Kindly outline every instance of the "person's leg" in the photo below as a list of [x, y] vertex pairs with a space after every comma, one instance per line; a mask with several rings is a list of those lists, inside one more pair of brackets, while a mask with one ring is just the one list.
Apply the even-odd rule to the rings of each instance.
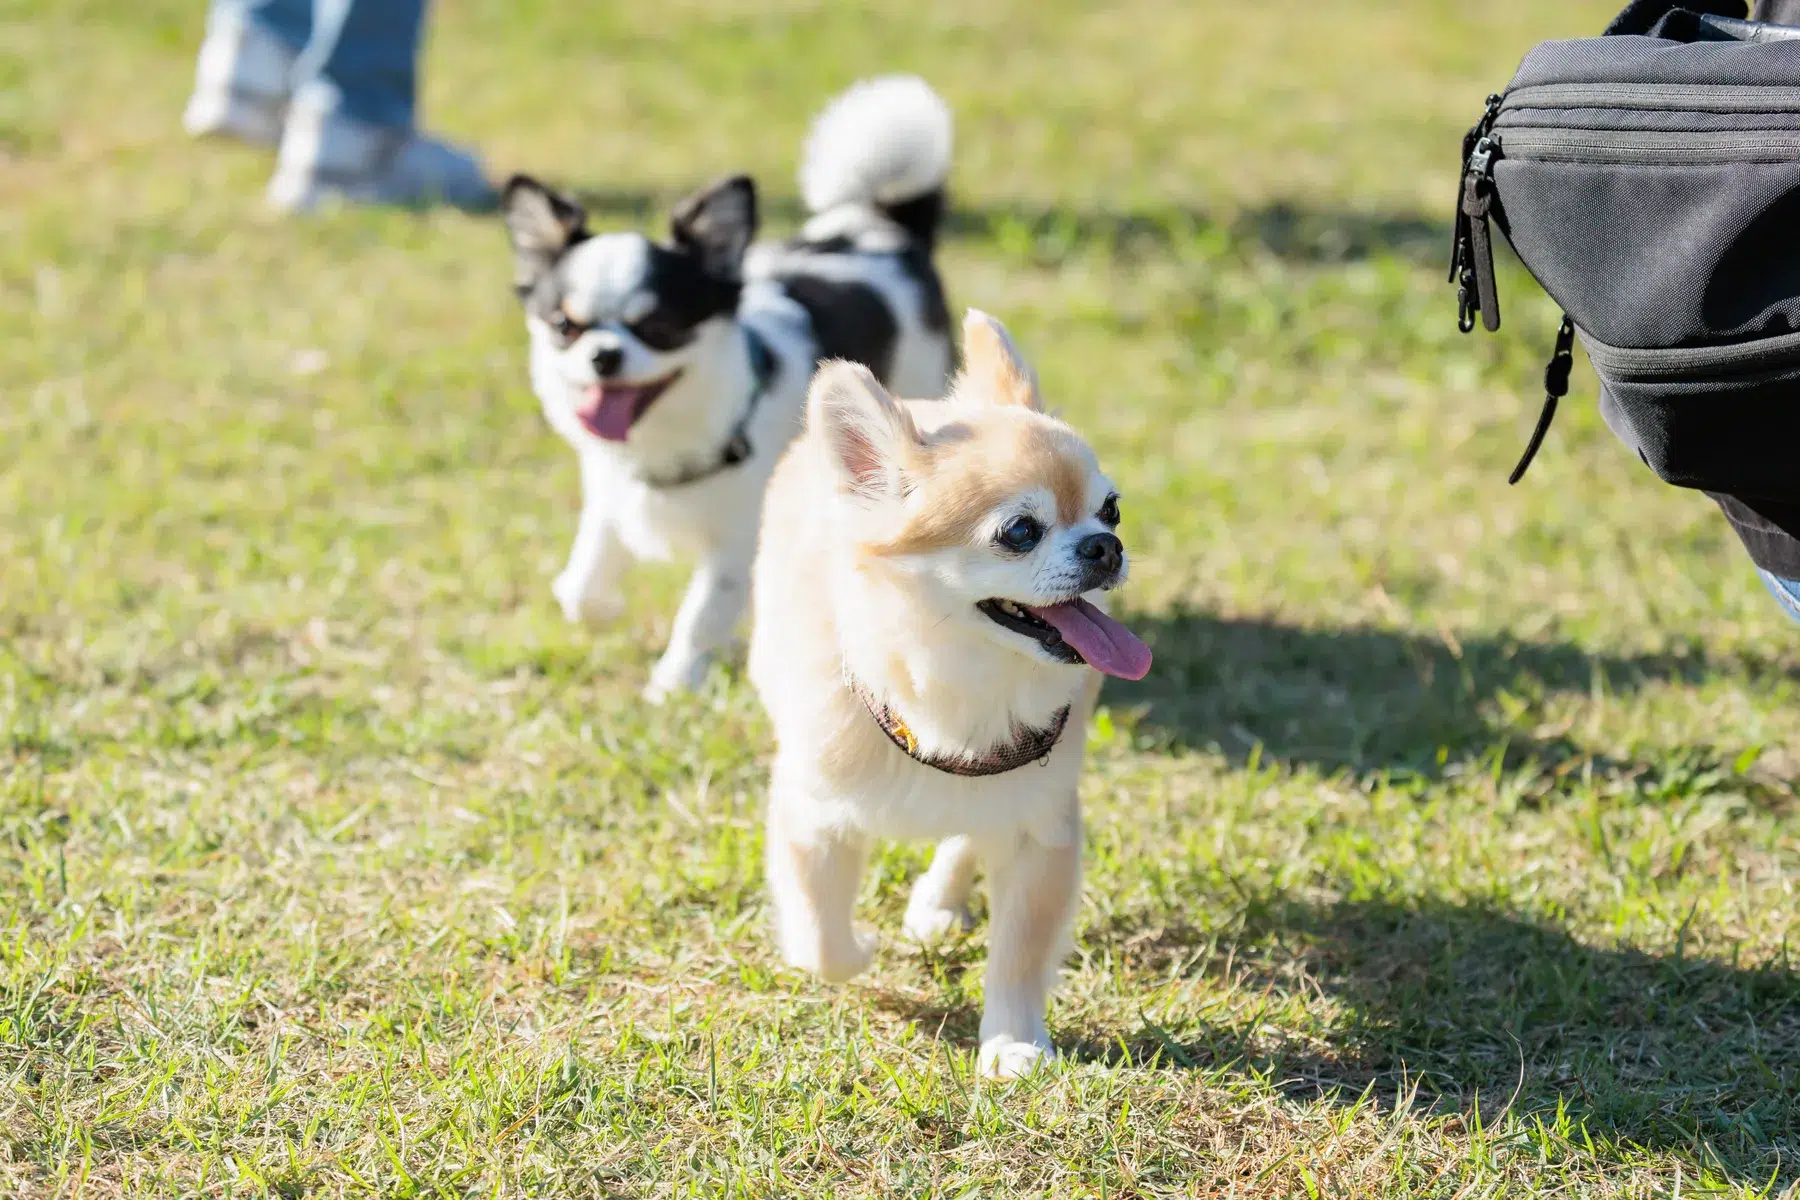
[[312, 37], [314, 22], [312, 0], [214, 0], [209, 11], [208, 24], [209, 30], [226, 26], [252, 25], [277, 39], [297, 55]]
[[304, 210], [327, 198], [408, 205], [443, 203], [472, 208], [490, 207], [496, 198], [474, 154], [418, 132], [415, 116], [416, 68], [426, 0], [316, 0], [312, 36], [294, 69], [297, 82], [289, 107], [276, 172], [269, 189], [270, 202], [281, 210]]
[[1786, 612], [1796, 620], [1800, 620], [1800, 581], [1781, 578], [1767, 571], [1758, 571], [1766, 585]]
[[295, 98], [325, 110], [338, 112], [366, 126], [410, 130], [414, 123], [417, 58], [424, 16], [424, 0], [316, 0], [311, 38], [296, 69], [302, 82]]
[[195, 87], [184, 116], [184, 125], [194, 136], [229, 136], [264, 145], [278, 142], [292, 85], [295, 62], [313, 33], [312, 0], [215, 0], [209, 12], [206, 37], [197, 60]]

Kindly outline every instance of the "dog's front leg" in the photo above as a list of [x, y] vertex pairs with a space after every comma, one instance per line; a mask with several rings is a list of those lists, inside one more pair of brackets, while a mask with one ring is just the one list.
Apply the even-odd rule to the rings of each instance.
[[931, 944], [972, 926], [968, 903], [978, 863], [977, 849], [971, 838], [960, 836], [946, 839], [938, 846], [928, 869], [914, 884], [903, 920], [903, 932], [916, 943]]
[[840, 982], [859, 974], [872, 960], [875, 936], [853, 925], [854, 905], [868, 849], [868, 838], [856, 831], [822, 821], [808, 798], [776, 779], [772, 787], [767, 834], [766, 865], [782, 958], [791, 966], [815, 972], [829, 981]]
[[1048, 991], [1065, 952], [1079, 887], [1080, 847], [1078, 839], [1063, 845], [1045, 845], [1026, 832], [984, 848], [991, 891], [991, 922], [985, 986], [985, 1001], [980, 1027], [980, 1070], [990, 1078], [1014, 1078], [1030, 1073], [1045, 1056], [1055, 1053], [1046, 1026]]
[[553, 594], [568, 621], [601, 625], [616, 618], [624, 606], [618, 587], [628, 560], [608, 509], [605, 491], [598, 477], [600, 468], [585, 457], [581, 459], [583, 498], [577, 534], [567, 562], [553, 584]]
[[712, 653], [727, 642], [747, 605], [750, 592], [749, 564], [735, 557], [706, 559], [697, 567], [674, 622], [669, 645], [656, 665], [644, 694], [647, 699], [659, 703], [675, 691], [695, 688], [702, 680]]

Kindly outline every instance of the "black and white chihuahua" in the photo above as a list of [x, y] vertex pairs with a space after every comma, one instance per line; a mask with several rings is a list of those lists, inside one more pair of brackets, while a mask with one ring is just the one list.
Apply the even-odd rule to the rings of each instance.
[[698, 566], [644, 694], [654, 701], [702, 680], [711, 654], [729, 639], [746, 606], [765, 484], [800, 424], [815, 363], [840, 358], [864, 363], [895, 394], [940, 396], [954, 365], [944, 291], [932, 260], [950, 162], [952, 122], [945, 102], [918, 77], [896, 76], [859, 82], [835, 100], [815, 122], [804, 151], [799, 183], [811, 217], [793, 241], [751, 244], [759, 224], [756, 185], [745, 175], [725, 179], [677, 205], [666, 244], [629, 232], [590, 234], [580, 205], [526, 176], [509, 180], [502, 201], [530, 338], [532, 383], [548, 420], [579, 455], [583, 496], [576, 542], [552, 590], [568, 619], [599, 622], [618, 613], [620, 576], [631, 559], [692, 558]]

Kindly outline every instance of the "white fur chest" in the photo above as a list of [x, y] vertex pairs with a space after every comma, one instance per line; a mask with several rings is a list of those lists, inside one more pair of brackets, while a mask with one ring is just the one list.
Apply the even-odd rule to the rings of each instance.
[[[1076, 791], [1082, 756], [1079, 743], [1085, 736], [1085, 726], [1075, 728], [1073, 717], [1061, 740], [1048, 758], [998, 775], [971, 778], [953, 775], [913, 761], [890, 745], [883, 769], [865, 783], [865, 790], [845, 800], [861, 827], [877, 836], [899, 839], [938, 839], [961, 835], [992, 837], [1024, 831], [1044, 845], [1074, 845], [1079, 839], [1077, 809], [1070, 802]], [[872, 735], [886, 740], [877, 730]]]

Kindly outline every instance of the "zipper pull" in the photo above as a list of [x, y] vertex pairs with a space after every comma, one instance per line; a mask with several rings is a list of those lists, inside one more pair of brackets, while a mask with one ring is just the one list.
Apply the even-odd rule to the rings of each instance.
[[1493, 261], [1489, 216], [1493, 200], [1493, 165], [1501, 150], [1499, 142], [1490, 134], [1479, 139], [1472, 152], [1465, 177], [1461, 209], [1468, 219], [1468, 249], [1460, 282], [1461, 309], [1459, 325], [1465, 333], [1472, 328], [1472, 312], [1480, 311], [1484, 327], [1490, 332], [1497, 331], [1501, 324]]
[[1452, 250], [1449, 267], [1448, 282], [1454, 283], [1458, 281], [1463, 265], [1468, 243], [1469, 220], [1462, 210], [1461, 203], [1461, 180], [1459, 180], [1458, 202], [1454, 218]]
[[1546, 399], [1536, 427], [1521, 458], [1509, 478], [1509, 486], [1519, 483], [1539, 451], [1557, 412], [1560, 399], [1567, 394], [1572, 366], [1572, 350], [1574, 327], [1571, 319], [1565, 312], [1558, 332], [1553, 354], [1546, 366], [1544, 380]]
[[1455, 200], [1452, 250], [1447, 282], [1458, 283], [1468, 245], [1469, 221], [1463, 211], [1463, 180], [1476, 145], [1491, 129], [1499, 114], [1503, 98], [1499, 93], [1488, 95], [1483, 116], [1467, 131], [1462, 139], [1457, 192]]
[[1466, 153], [1462, 161], [1462, 172], [1458, 177], [1458, 188], [1454, 213], [1452, 248], [1447, 282], [1457, 283], [1464, 268], [1468, 247], [1471, 221], [1463, 209], [1464, 180], [1466, 176], [1468, 158]]

